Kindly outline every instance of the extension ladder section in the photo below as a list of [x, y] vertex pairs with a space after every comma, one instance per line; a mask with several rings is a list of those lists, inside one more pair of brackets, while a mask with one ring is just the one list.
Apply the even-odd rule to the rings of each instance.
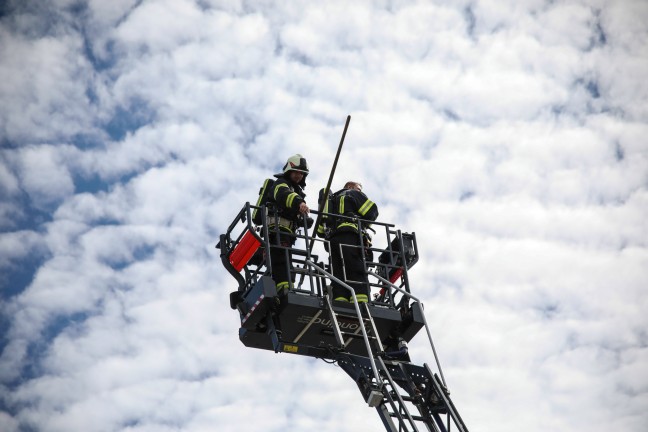
[[468, 431], [450, 398], [449, 393], [437, 375], [433, 374], [427, 365], [417, 366], [402, 358], [407, 353], [385, 353], [368, 305], [365, 303], [357, 309], [362, 317], [359, 321], [363, 323], [363, 335], [341, 331], [339, 324], [340, 320], [349, 319], [350, 315], [333, 308], [329, 300], [327, 306], [333, 324], [332, 328], [341, 350], [348, 343], [347, 338], [364, 337], [367, 343], [367, 356], [355, 355], [340, 351], [336, 359], [340, 367], [355, 381], [369, 406], [375, 407], [386, 429], [391, 432], [406, 432], [423, 431], [448, 432], [453, 424], [458, 432]]

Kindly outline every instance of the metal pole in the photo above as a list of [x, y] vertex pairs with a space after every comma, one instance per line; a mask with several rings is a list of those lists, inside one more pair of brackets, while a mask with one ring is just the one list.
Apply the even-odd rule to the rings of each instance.
[[[344, 128], [334, 161], [334, 162], [324, 193], [323, 200], [318, 209], [318, 215], [315, 223], [313, 227], [313, 233], [316, 234], [321, 221], [323, 209], [330, 190], [331, 185], [341, 151], [345, 138], [351, 118], [348, 114]], [[309, 251], [314, 247], [315, 239], [313, 238], [308, 248]]]

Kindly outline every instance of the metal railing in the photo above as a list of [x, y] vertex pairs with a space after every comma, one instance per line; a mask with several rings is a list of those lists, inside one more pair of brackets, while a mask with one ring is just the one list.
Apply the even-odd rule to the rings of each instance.
[[[318, 244], [327, 250], [331, 249], [329, 241], [310, 234], [306, 219], [291, 233], [278, 229], [279, 223], [278, 215], [265, 207], [252, 205], [248, 202], [244, 206], [221, 239], [220, 245], [222, 254], [233, 251], [248, 230], [262, 244], [254, 257], [242, 269], [244, 276], [232, 269], [228, 269], [239, 282], [239, 289], [243, 295], [254, 286], [261, 277], [271, 275], [273, 266], [271, 254], [267, 252], [272, 249], [284, 253], [288, 273], [291, 277], [290, 291], [324, 298], [328, 281], [334, 281], [350, 291], [355, 300], [355, 293], [347, 282], [366, 282], [342, 280], [329, 271], [332, 267], [329, 258], [326, 264], [318, 261], [318, 255], [314, 254], [309, 244]], [[366, 274], [374, 277], [376, 282], [369, 281], [369, 287], [380, 290], [370, 301], [373, 305], [397, 309], [408, 308], [411, 300], [423, 304], [410, 292], [408, 270], [418, 259], [418, 252], [414, 234], [406, 234], [411, 242], [409, 249], [404, 243], [405, 235], [392, 224], [366, 220], [321, 212], [321, 216], [326, 216], [335, 221], [349, 220], [358, 225], [359, 245], [346, 245], [344, 246], [362, 249], [363, 262]], [[445, 385], [445, 380], [427, 322], [422, 313], [425, 328], [441, 378]], [[384, 247], [378, 247], [373, 244], [367, 244], [362, 234], [373, 230], [373, 240], [381, 233], [386, 243]], [[252, 214], [253, 210], [261, 210], [262, 224], [257, 227], [252, 221]], [[294, 244], [282, 247], [279, 236], [290, 238]], [[240, 233], [232, 240], [232, 234], [239, 225]], [[356, 302], [355, 307], [361, 324], [362, 319]], [[367, 345], [366, 331], [362, 325], [363, 336]], [[387, 277], [396, 275], [398, 280], [390, 281]], [[302, 248], [295, 246], [301, 241], [305, 244]], [[301, 279], [298, 284], [294, 283], [298, 274]], [[309, 282], [304, 288], [304, 281]], [[320, 214], [316, 210], [312, 214]]]
[[[430, 345], [432, 349], [436, 364], [440, 374], [443, 384], [447, 386], [441, 367], [431, 334], [426, 318], [423, 312], [422, 317]], [[390, 282], [384, 278], [370, 271], [369, 274], [379, 279], [384, 283], [391, 285], [392, 288], [399, 291], [405, 296], [419, 303], [423, 309], [423, 304], [418, 298], [414, 296], [409, 292], [407, 292], [397, 287]]]

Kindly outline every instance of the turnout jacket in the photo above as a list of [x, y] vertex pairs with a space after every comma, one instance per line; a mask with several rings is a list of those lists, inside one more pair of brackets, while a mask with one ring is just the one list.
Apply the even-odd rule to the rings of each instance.
[[[376, 220], [379, 214], [377, 205], [372, 201], [362, 192], [352, 189], [342, 189], [334, 194], [331, 198], [327, 206], [329, 211], [332, 215], [340, 215], [372, 221]], [[354, 232], [358, 232], [358, 223], [350, 219], [330, 217], [326, 219], [327, 228], [331, 229], [333, 233], [349, 231]], [[364, 222], [363, 228], [367, 228], [369, 224]]]
[[306, 194], [304, 193], [302, 187], [306, 184], [296, 184], [290, 180], [287, 176], [283, 175], [278, 177], [274, 184], [272, 196], [272, 200], [279, 215], [280, 216], [289, 220], [292, 222], [296, 222], [298, 218], [300, 204], [305, 201]]

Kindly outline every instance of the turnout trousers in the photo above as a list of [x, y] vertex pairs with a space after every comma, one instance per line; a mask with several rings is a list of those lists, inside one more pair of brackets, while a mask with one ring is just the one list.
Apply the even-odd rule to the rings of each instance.
[[[332, 269], [332, 274], [353, 288], [359, 302], [367, 302], [369, 298], [369, 287], [368, 280], [363, 261], [364, 247], [357, 232], [350, 232], [342, 231], [334, 234], [330, 239], [330, 250]], [[339, 284], [333, 281], [332, 286], [333, 299], [341, 300], [346, 298], [349, 302], [353, 300], [351, 293]]]
[[278, 294], [285, 294], [290, 287], [290, 281], [294, 282], [295, 278], [294, 272], [291, 275], [292, 264], [291, 253], [289, 249], [295, 242], [295, 238], [289, 233], [280, 229], [277, 239], [276, 227], [269, 227], [270, 242], [271, 275], [275, 283]]

